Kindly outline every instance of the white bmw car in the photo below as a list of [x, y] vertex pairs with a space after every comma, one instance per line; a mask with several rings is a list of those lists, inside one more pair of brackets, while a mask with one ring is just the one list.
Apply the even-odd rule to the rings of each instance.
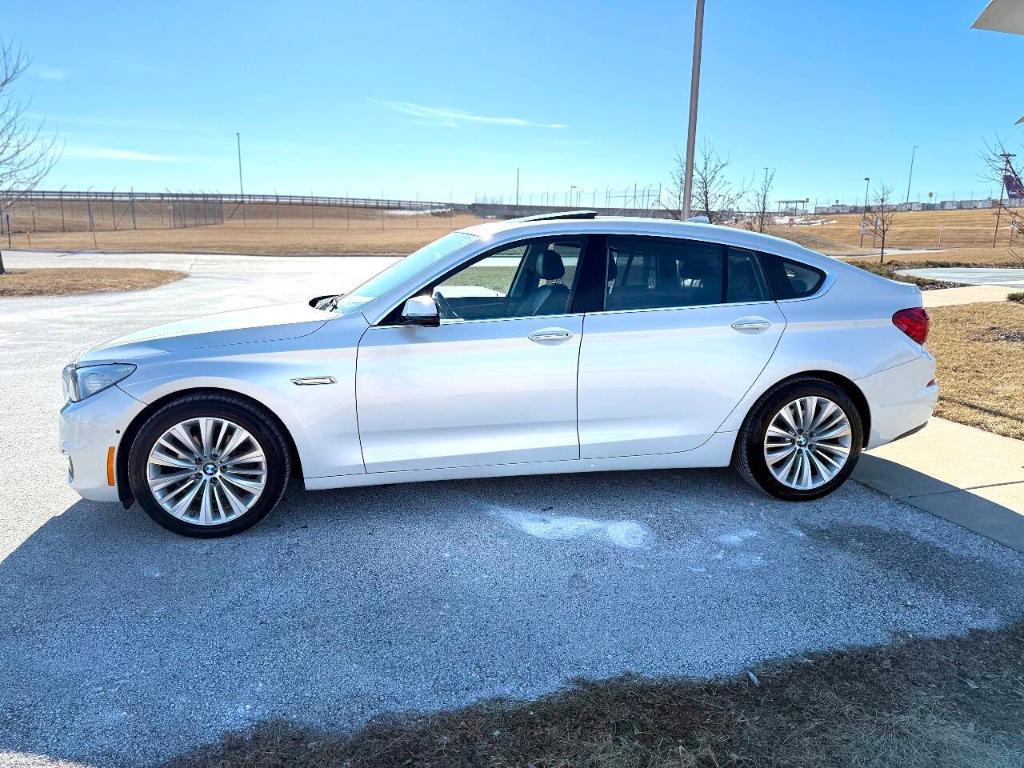
[[573, 212], [476, 226], [449, 234], [414, 253], [346, 295], [321, 296], [305, 303], [217, 314], [136, 332], [89, 351], [63, 371], [68, 403], [61, 410], [61, 442], [71, 486], [86, 499], [138, 504], [159, 524], [180, 534], [205, 537], [232, 534], [254, 525], [276, 507], [291, 477], [300, 477], [307, 489], [492, 476], [658, 468], [735, 467], [750, 483], [783, 500], [811, 500], [835, 490], [851, 473], [862, 449], [884, 444], [925, 426], [937, 398], [934, 360], [924, 346], [929, 323], [917, 287], [884, 279], [787, 241], [726, 227]]

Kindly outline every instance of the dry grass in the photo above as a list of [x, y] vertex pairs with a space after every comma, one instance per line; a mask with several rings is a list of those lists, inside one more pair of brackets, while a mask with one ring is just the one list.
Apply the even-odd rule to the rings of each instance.
[[[166, 228], [166, 213], [159, 205], [137, 206], [136, 219], [137, 229], [132, 228], [130, 215], [118, 207], [111, 216], [109, 205], [94, 203], [95, 233], [88, 231], [87, 220], [78, 215], [77, 209], [84, 204], [77, 202], [73, 221], [66, 209], [65, 225], [69, 232], [61, 232], [59, 209], [53, 201], [36, 204], [36, 232], [26, 232], [32, 225], [23, 210], [12, 223], [12, 247], [22, 249], [122, 252], [189, 252], [291, 255], [406, 254], [454, 229], [481, 223], [481, 219], [466, 214], [446, 215], [401, 215], [364, 209], [323, 206], [310, 207], [264, 204], [246, 206], [244, 224], [240, 210], [225, 205], [226, 223], [219, 225], [172, 229]], [[118, 230], [112, 229], [115, 217], [118, 221]]]
[[[991, 247], [995, 223], [995, 209], [974, 210], [902, 212], [896, 213], [895, 222], [886, 246], [903, 247], [938, 247], [949, 248], [972, 247]], [[813, 228], [814, 232], [835, 242], [850, 247], [857, 247], [860, 243], [860, 214], [855, 214], [815, 216], [829, 223]], [[1001, 217], [999, 244], [1004, 246], [1010, 233], [1006, 214]], [[866, 236], [865, 246], [872, 246], [871, 236]], [[939, 240], [940, 225], [942, 230], [941, 247]]]
[[937, 361], [940, 396], [936, 415], [1017, 439], [1024, 439], [1024, 305], [1013, 302], [971, 304], [930, 309], [931, 325], [928, 344]]
[[139, 290], [154, 288], [183, 278], [186, 274], [178, 271], [131, 268], [34, 268], [22, 270], [10, 270], [0, 277], [0, 297], [52, 296]]
[[[261, 204], [245, 206], [245, 227], [239, 207], [225, 206], [226, 224], [169, 230], [167, 204], [137, 202], [133, 230], [130, 204], [94, 202], [95, 244], [89, 226], [85, 203], [65, 201], [63, 222], [58, 200], [19, 204], [12, 210], [13, 247], [52, 250], [72, 250], [240, 253], [278, 255], [406, 254], [451, 230], [483, 221], [471, 215], [401, 215], [369, 209]], [[943, 226], [942, 252], [904, 255], [896, 251], [886, 257], [905, 264], [980, 265], [1020, 265], [1022, 247], [1015, 256], [1005, 245], [1010, 230], [1004, 219], [997, 249], [991, 247], [994, 218], [993, 210], [898, 213], [889, 246], [908, 248], [938, 248], [938, 227]], [[816, 217], [831, 223], [816, 227], [784, 226], [772, 228], [771, 233], [828, 254], [849, 256], [869, 253], [871, 248], [859, 248], [859, 215], [851, 214]]]
[[[919, 264], [979, 266], [1024, 266], [1024, 247], [1018, 246], [1015, 254], [1008, 246], [1009, 228], [1007, 218], [1003, 215], [997, 247], [991, 247], [995, 221], [995, 210], [937, 211], [897, 213], [893, 229], [887, 241], [886, 259], [908, 264]], [[860, 216], [855, 214], [814, 217], [828, 223], [818, 226], [790, 226], [774, 227], [771, 233], [828, 254], [847, 256], [865, 254], [873, 249], [871, 237], [864, 237], [864, 248], [860, 247]], [[888, 252], [889, 248], [935, 249], [930, 253], [902, 254], [898, 251]], [[940, 225], [942, 230], [941, 249], [939, 239]]]
[[661, 766], [766, 766], [899, 766], [903, 768], [995, 768], [1024, 765], [1024, 625], [996, 631], [976, 631], [965, 637], [934, 640], [907, 639], [894, 645], [820, 654], [759, 668], [755, 674], [713, 681], [624, 678], [601, 683], [582, 682], [561, 693], [530, 702], [489, 702], [443, 714], [381, 719], [350, 735], [311, 731], [285, 722], [267, 722], [248, 735], [228, 735], [217, 746], [170, 762], [174, 768], [298, 768], [425, 766], [474, 767]]
[[[931, 251], [916, 253], [886, 252], [885, 264], [897, 266], [938, 267], [987, 267], [991, 266], [1006, 267], [1024, 267], [1024, 248], [1014, 250], [1004, 247], [993, 249], [989, 247], [965, 247], [936, 252]], [[877, 261], [879, 257], [875, 256], [864, 259]], [[860, 261], [862, 259], [856, 258], [850, 260]]]

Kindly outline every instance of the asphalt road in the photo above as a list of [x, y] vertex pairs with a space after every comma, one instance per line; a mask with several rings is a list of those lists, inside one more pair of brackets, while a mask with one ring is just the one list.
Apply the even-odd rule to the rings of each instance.
[[1024, 268], [943, 268], [930, 268], [899, 270], [900, 274], [906, 274], [922, 278], [959, 283], [970, 285], [994, 285], [1007, 288], [1024, 290]]
[[193, 277], [150, 292], [77, 298], [13, 299], [0, 301], [0, 414], [0, 765], [56, 765], [60, 760], [115, 767], [159, 760], [264, 718], [283, 717], [329, 727], [355, 727], [378, 712], [451, 707], [489, 696], [531, 696], [554, 689], [576, 676], [601, 678], [629, 671], [653, 675], [710, 675], [735, 672], [757, 661], [804, 651], [886, 641], [899, 632], [939, 636], [1020, 619], [1024, 556], [851, 482], [829, 499], [802, 505], [778, 503], [750, 489], [727, 471], [646, 472], [436, 483], [309, 493], [296, 489], [264, 524], [236, 538], [214, 541], [180, 539], [155, 526], [139, 511], [82, 501], [66, 488], [56, 442], [60, 368], [85, 346], [158, 321], [347, 289], [387, 260], [176, 256], [42, 257], [5, 254], [11, 267], [65, 263], [186, 265]]

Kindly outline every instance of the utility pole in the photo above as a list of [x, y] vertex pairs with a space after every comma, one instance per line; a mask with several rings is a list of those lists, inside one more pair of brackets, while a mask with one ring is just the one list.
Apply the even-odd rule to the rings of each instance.
[[65, 223], [64, 198], [64, 190], [67, 185], [63, 185], [59, 193], [60, 199], [61, 220], [62, 224], [62, 233], [66, 232]]
[[240, 133], [236, 131], [236, 138], [238, 162], [239, 183], [240, 197], [239, 201], [242, 208], [243, 222], [243, 228], [246, 228], [246, 214], [244, 200], [244, 192], [242, 168], [242, 162], [240, 144]]
[[689, 116], [684, 173], [684, 183], [682, 199], [682, 207], [680, 215], [683, 220], [690, 218], [692, 181], [694, 156], [699, 88], [704, 11], [704, 0], [696, 0], [693, 54], [691, 73]]
[[518, 167], [516, 170], [516, 181], [515, 204], [517, 210], [519, 206], [520, 194], [520, 170]]
[[914, 161], [916, 154], [916, 150], [918, 147], [918, 145], [914, 145], [912, 151], [912, 155], [908, 177], [908, 181], [907, 192], [905, 202], [909, 203], [910, 192], [911, 188], [911, 183], [914, 165]]
[[1009, 153], [1004, 153], [1000, 155], [1004, 161], [1001, 187], [999, 199], [997, 205], [997, 215], [992, 247], [995, 248], [1000, 224], [1001, 212], [1003, 205], [1002, 201], [1006, 185], [1006, 177], [1008, 170], [1012, 168], [1011, 161], [1015, 154]]
[[[869, 177], [864, 177], [865, 184], [864, 207], [863, 213], [866, 217], [868, 201], [868, 191], [870, 179]], [[864, 223], [865, 219], [862, 218], [862, 222], [860, 236], [860, 247], [863, 248], [864, 234]]]

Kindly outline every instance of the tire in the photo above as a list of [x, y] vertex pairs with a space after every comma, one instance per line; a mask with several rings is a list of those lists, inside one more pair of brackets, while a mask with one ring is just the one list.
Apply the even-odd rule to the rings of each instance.
[[148, 516], [164, 528], [181, 535], [198, 538], [224, 537], [244, 531], [262, 520], [277, 506], [287, 486], [291, 470], [289, 446], [276, 421], [265, 411], [238, 397], [217, 394], [200, 394], [181, 397], [152, 413], [137, 433], [129, 450], [128, 464], [130, 489]]
[[[773, 496], [787, 501], [809, 501], [829, 494], [843, 484], [855, 467], [863, 445], [863, 429], [861, 417], [856, 405], [843, 389], [830, 381], [813, 377], [800, 377], [775, 386], [763, 395], [750, 411], [737, 437], [733, 465], [739, 474], [752, 485]], [[839, 411], [849, 427], [847, 434], [843, 434], [844, 427]], [[803, 422], [799, 414], [810, 414]], [[832, 411], [824, 401], [837, 409]], [[841, 461], [839, 469], [832, 465]], [[821, 424], [814, 423], [820, 417]]]

